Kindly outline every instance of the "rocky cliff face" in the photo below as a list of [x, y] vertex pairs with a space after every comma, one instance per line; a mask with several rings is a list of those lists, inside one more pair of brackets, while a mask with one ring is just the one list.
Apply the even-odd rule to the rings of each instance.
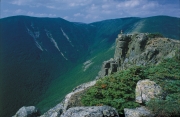
[[109, 60], [104, 62], [102, 66], [102, 68], [98, 75], [97, 79], [105, 76], [111, 74], [120, 70], [126, 69], [130, 67], [135, 65], [138, 66], [142, 65], [144, 66], [150, 64], [158, 64], [162, 59], [167, 58], [171, 58], [176, 55], [179, 55], [177, 54], [176, 54], [180, 45], [179, 41], [160, 37], [150, 38], [152, 34], [145, 33], [141, 33], [139, 34], [127, 35], [123, 34], [119, 34], [118, 37], [117, 39], [116, 37], [116, 44], [114, 58], [112, 58]]

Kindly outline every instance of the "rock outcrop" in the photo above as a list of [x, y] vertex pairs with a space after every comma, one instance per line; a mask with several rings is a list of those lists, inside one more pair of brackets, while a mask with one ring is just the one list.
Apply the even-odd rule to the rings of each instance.
[[49, 110], [39, 117], [60, 117], [60, 116], [63, 112], [63, 107], [64, 109], [63, 104], [64, 103], [60, 103], [58, 104], [54, 107]]
[[64, 113], [60, 116], [63, 117], [119, 117], [118, 113], [115, 108], [107, 106], [93, 106], [91, 107], [74, 107], [69, 109]]
[[20, 108], [13, 117], [36, 117], [40, 115], [40, 114], [39, 110], [35, 107], [34, 106], [30, 106], [26, 107], [24, 106]]
[[153, 115], [149, 110], [144, 107], [140, 107], [133, 109], [129, 109], [125, 108], [124, 111], [125, 117], [154, 117], [154, 113]]
[[113, 73], [120, 70], [126, 69], [130, 67], [135, 65], [138, 66], [143, 65], [143, 66], [151, 64], [157, 64], [161, 62], [163, 58], [171, 58], [179, 54], [176, 53], [179, 51], [179, 47], [180, 43], [179, 41], [166, 38], [159, 37], [157, 38], [150, 38], [148, 33], [141, 33], [139, 34], [127, 35], [123, 34], [119, 34], [117, 40], [116, 38], [115, 51], [114, 58], [112, 58], [109, 60], [104, 62], [102, 66], [101, 70], [98, 75], [97, 79]]
[[162, 95], [163, 93], [162, 88], [157, 84], [153, 81], [151, 81], [148, 79], [144, 80], [137, 81], [139, 82], [137, 83], [135, 92], [136, 94], [136, 102], [141, 103], [145, 103], [149, 101], [150, 99], [155, 98], [163, 97]]
[[73, 105], [71, 99], [72, 101], [72, 97], [78, 93], [84, 91], [88, 88], [92, 86], [96, 83], [96, 80], [86, 83], [85, 83], [81, 85], [80, 85], [73, 89], [73, 91], [66, 95], [63, 101], [55, 106], [55, 107], [52, 108], [42, 115], [40, 116], [43, 117], [58, 117], [69, 108]]

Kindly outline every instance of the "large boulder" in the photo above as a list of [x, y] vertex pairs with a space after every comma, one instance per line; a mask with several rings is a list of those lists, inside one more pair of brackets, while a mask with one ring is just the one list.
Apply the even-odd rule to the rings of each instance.
[[69, 109], [64, 113], [60, 116], [63, 117], [119, 117], [118, 113], [115, 108], [108, 106], [93, 106], [91, 107], [74, 107]]
[[160, 96], [162, 93], [162, 88], [153, 81], [151, 81], [148, 79], [144, 80], [137, 81], [139, 82], [137, 83], [135, 93], [136, 91], [136, 102], [140, 103], [144, 103], [150, 100], [150, 99], [160, 97]]
[[24, 106], [20, 108], [13, 117], [36, 117], [40, 115], [40, 114], [39, 110], [35, 107], [34, 106], [30, 106], [26, 107]]
[[129, 109], [125, 108], [124, 111], [125, 117], [154, 117], [154, 113], [153, 115], [149, 110], [144, 107], [140, 107], [133, 109]]

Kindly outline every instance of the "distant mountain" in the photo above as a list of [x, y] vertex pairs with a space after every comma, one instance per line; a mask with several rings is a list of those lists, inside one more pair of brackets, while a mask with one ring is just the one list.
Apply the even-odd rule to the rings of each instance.
[[71, 22], [65, 20], [60, 18], [39, 18], [23, 16], [15, 16], [6, 18], [0, 19], [0, 72], [0, 97], [1, 99], [0, 104], [2, 108], [0, 108], [0, 116], [12, 116], [22, 105], [35, 105], [45, 111], [63, 99], [64, 96], [76, 86], [84, 82], [94, 79], [98, 72], [103, 61], [108, 59], [114, 55], [114, 44], [116, 36], [122, 29], [124, 33], [149, 32], [151, 33], [158, 32], [169, 38], [180, 39], [179, 34], [180, 27], [179, 18], [164, 16], [158, 16], [146, 18], [124, 18], [107, 20], [88, 24]]

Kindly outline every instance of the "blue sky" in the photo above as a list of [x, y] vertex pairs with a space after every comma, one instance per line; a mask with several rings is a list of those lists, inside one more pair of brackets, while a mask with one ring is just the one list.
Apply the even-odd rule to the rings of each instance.
[[1, 18], [18, 15], [24, 15], [38, 17], [60, 17], [69, 21], [78, 22], [82, 22], [87, 23], [109, 19], [119, 18], [126, 17], [146, 17], [160, 15], [164, 15], [176, 17], [180, 17], [180, 0], [1, 0]]

